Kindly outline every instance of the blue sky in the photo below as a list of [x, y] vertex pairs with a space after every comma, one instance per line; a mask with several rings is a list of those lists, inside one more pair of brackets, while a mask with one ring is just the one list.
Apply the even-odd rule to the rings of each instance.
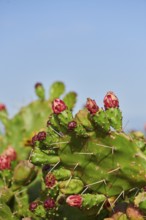
[[142, 129], [146, 121], [146, 34], [146, 0], [93, 0], [89, 1], [85, 0], [29, 0], [22, 1], [18, 0], [0, 0], [0, 101], [6, 104], [11, 115], [17, 112], [20, 106], [24, 105], [35, 99], [34, 90], [33, 85], [37, 82], [42, 82], [47, 91], [52, 82], [58, 80], [63, 81], [66, 85], [67, 91], [74, 90], [79, 94], [78, 99], [78, 103], [75, 110], [77, 111], [86, 100], [87, 96], [96, 100], [100, 107], [103, 105], [102, 100], [107, 91], [111, 90], [115, 92], [119, 98], [120, 102], [120, 106], [123, 112], [124, 122], [128, 129]]

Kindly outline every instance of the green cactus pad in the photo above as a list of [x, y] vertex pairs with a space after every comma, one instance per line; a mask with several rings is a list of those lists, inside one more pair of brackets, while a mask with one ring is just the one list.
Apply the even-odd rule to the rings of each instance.
[[[79, 112], [79, 118], [77, 114], [75, 119], [72, 119], [77, 121], [77, 127], [71, 132], [67, 130], [64, 130], [64, 134], [60, 136], [58, 132], [58, 139], [59, 141], [57, 146], [56, 155], [52, 155], [48, 154], [52, 159], [57, 157], [56, 162], [59, 162], [59, 165], [70, 170], [74, 173], [71, 175], [78, 177], [84, 183], [84, 187], [91, 190], [95, 192], [102, 193], [107, 196], [112, 196], [117, 195], [130, 189], [136, 187], [141, 187], [145, 185], [146, 177], [146, 157], [136, 144], [134, 140], [129, 136], [123, 132], [119, 132], [119, 126], [117, 131], [108, 131], [112, 125], [110, 119], [107, 124], [107, 119], [106, 115], [108, 110], [104, 111], [103, 110], [90, 117], [89, 115], [84, 113], [84, 109], [83, 112], [84, 117], [81, 117], [82, 111]], [[69, 116], [69, 122], [72, 117], [70, 112], [65, 110], [65, 111], [55, 116], [56, 119], [54, 128], [58, 131], [63, 128], [67, 122], [68, 124], [68, 117], [65, 121], [65, 117]], [[86, 136], [83, 136], [77, 129], [80, 125], [85, 131]], [[92, 122], [94, 117], [96, 120], [96, 114], [100, 117], [100, 120]], [[50, 137], [49, 130], [47, 133], [48, 137]], [[47, 146], [51, 146], [51, 142], [49, 142]], [[100, 125], [100, 129], [98, 129], [97, 124]], [[121, 124], [121, 117], [119, 117], [119, 120]], [[55, 117], [53, 113], [52, 118]], [[115, 115], [116, 119], [117, 117], [116, 113]], [[105, 125], [108, 124], [108, 127]], [[89, 129], [89, 125], [91, 129]], [[33, 159], [33, 153], [32, 156]]]
[[[31, 147], [31, 142], [29, 141], [32, 137], [32, 136], [42, 129], [46, 127], [47, 118], [48, 118], [52, 111], [51, 105], [53, 98], [57, 98], [65, 92], [65, 85], [61, 82], [57, 82], [53, 83], [50, 89], [50, 97], [49, 99], [45, 98], [45, 91], [43, 85], [39, 83], [37, 83], [41, 85], [36, 86], [35, 90], [37, 95], [39, 99], [32, 102], [26, 106], [21, 108], [19, 112], [12, 118], [9, 118], [8, 114], [6, 110], [2, 111], [0, 111], [0, 121], [3, 123], [5, 132], [4, 134], [0, 134], [1, 147], [0, 152], [1, 152], [9, 145], [14, 147], [18, 153], [18, 159], [25, 159], [30, 156], [29, 155]], [[73, 109], [74, 106], [76, 102], [77, 94], [73, 92], [69, 92], [64, 97], [67, 105], [71, 106], [70, 107], [69, 109]]]

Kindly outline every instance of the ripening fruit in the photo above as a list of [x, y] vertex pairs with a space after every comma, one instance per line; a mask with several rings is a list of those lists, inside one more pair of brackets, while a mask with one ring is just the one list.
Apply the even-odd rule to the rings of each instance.
[[57, 99], [54, 100], [52, 104], [52, 108], [54, 113], [57, 114], [61, 113], [62, 111], [66, 110], [67, 107], [63, 101], [57, 98]]
[[99, 111], [99, 108], [96, 103], [95, 100], [93, 100], [89, 98], [88, 98], [86, 103], [86, 107], [91, 114], [94, 114]]
[[0, 158], [0, 170], [10, 169], [11, 163], [11, 161], [7, 155], [1, 155]]
[[81, 207], [82, 203], [82, 199], [81, 195], [73, 195], [69, 196], [66, 200], [66, 203], [70, 206], [77, 207]]
[[103, 99], [105, 109], [112, 108], [119, 108], [119, 101], [116, 95], [111, 91], [109, 91], [104, 98], [104, 101]]
[[44, 202], [44, 208], [47, 209], [51, 209], [55, 207], [55, 203], [54, 199], [50, 198], [47, 198]]
[[73, 130], [77, 127], [77, 123], [74, 121], [72, 121], [68, 123], [68, 130], [72, 131]]
[[37, 139], [38, 141], [42, 141], [46, 139], [46, 132], [44, 131], [42, 131], [37, 134]]
[[17, 154], [14, 148], [10, 146], [1, 154], [6, 156], [11, 160], [9, 161], [16, 160], [17, 156]]
[[6, 111], [6, 106], [4, 104], [0, 103], [0, 111]]
[[56, 179], [54, 175], [52, 173], [48, 173], [45, 178], [45, 184], [48, 188], [52, 188], [55, 184], [56, 183]]
[[31, 202], [29, 206], [29, 210], [33, 212], [37, 207], [38, 206], [38, 202], [34, 202], [36, 201], [32, 202]]

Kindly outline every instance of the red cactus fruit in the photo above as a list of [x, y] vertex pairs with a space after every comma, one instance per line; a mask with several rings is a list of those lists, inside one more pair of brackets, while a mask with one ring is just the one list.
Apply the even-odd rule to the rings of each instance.
[[77, 122], [73, 121], [72, 121], [68, 123], [68, 130], [70, 130], [70, 131], [77, 127]]
[[95, 100], [93, 100], [89, 98], [88, 98], [86, 103], [86, 107], [91, 114], [94, 114], [99, 111], [99, 108], [96, 103]]
[[38, 202], [32, 202], [31, 204], [30, 202], [29, 209], [29, 210], [33, 212], [37, 207], [38, 206]]
[[52, 188], [55, 184], [56, 183], [56, 179], [54, 175], [52, 173], [48, 173], [45, 178], [45, 184], [48, 188]]
[[6, 110], [6, 106], [4, 104], [0, 103], [0, 111], [5, 111]]
[[105, 109], [112, 108], [119, 108], [119, 101], [116, 95], [111, 91], [109, 91], [104, 98], [104, 101], [103, 99]]
[[4, 155], [0, 155], [0, 170], [10, 169], [11, 165], [11, 161], [8, 156]]
[[50, 198], [47, 198], [44, 202], [44, 208], [47, 209], [51, 209], [55, 207], [55, 203], [54, 199]]
[[44, 131], [42, 131], [38, 133], [37, 136], [38, 141], [42, 141], [46, 139], [46, 132]]
[[38, 136], [36, 135], [35, 134], [32, 138], [31, 143], [32, 141], [32, 145], [35, 145], [36, 141], [38, 141]]
[[81, 195], [73, 195], [69, 196], [66, 200], [66, 202], [69, 206], [78, 207], [80, 208], [82, 204], [82, 199]]
[[10, 146], [1, 154], [7, 156], [10, 160], [11, 161], [16, 160], [17, 156], [17, 154], [14, 148]]
[[52, 104], [52, 109], [55, 114], [58, 114], [65, 110], [66, 110], [67, 107], [63, 101], [57, 98], [57, 99], [54, 100]]

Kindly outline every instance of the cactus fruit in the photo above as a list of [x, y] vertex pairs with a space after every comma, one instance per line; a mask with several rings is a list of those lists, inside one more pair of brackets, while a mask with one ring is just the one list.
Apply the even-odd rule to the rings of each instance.
[[109, 91], [104, 98], [104, 101], [103, 99], [105, 109], [114, 108], [119, 108], [119, 101], [116, 95], [111, 91]]
[[88, 98], [87, 100], [86, 107], [91, 114], [95, 114], [99, 109], [99, 108], [96, 103], [95, 100], [90, 99]]
[[50, 198], [48, 198], [44, 201], [44, 205], [43, 203], [45, 209], [51, 209], [55, 207], [55, 203], [54, 199]]
[[10, 146], [7, 146], [9, 147], [5, 149], [2, 155], [4, 155], [8, 157], [10, 161], [16, 160], [17, 156], [17, 154], [14, 148]]
[[30, 202], [29, 209], [29, 210], [33, 212], [36, 208], [37, 208], [38, 204], [37, 202], [32, 202], [31, 204]]
[[2, 103], [0, 103], [0, 111], [6, 111], [6, 106]]
[[63, 111], [66, 109], [66, 105], [65, 104], [62, 100], [58, 99], [55, 99], [53, 102], [52, 108], [54, 113], [57, 114], [61, 113]]
[[66, 202], [69, 206], [78, 207], [80, 208], [82, 205], [82, 199], [81, 195], [73, 195], [69, 196], [66, 200]]
[[10, 169], [11, 162], [9, 158], [7, 158], [9, 157], [5, 155], [1, 155], [0, 158], [0, 170]]

